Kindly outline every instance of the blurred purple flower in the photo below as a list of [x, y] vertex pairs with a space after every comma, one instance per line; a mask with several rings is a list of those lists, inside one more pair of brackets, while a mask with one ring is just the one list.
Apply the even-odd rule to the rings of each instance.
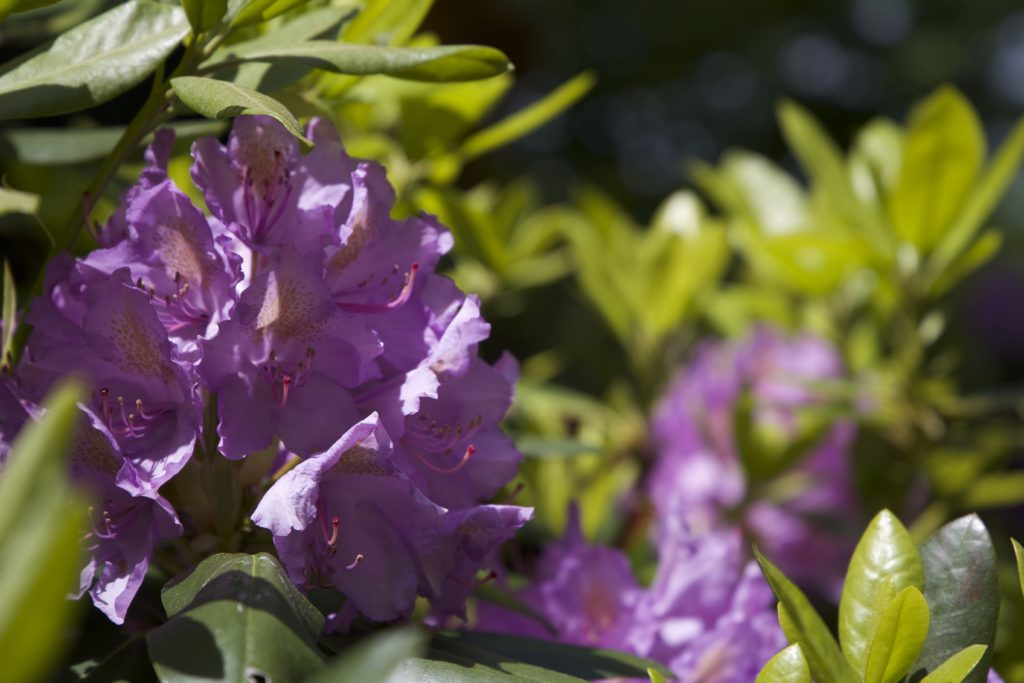
[[662, 661], [683, 681], [698, 680], [719, 683], [750, 683], [759, 670], [786, 643], [775, 617], [774, 599], [754, 563], [743, 560], [742, 540], [737, 532], [711, 533], [687, 539], [673, 539], [672, 545], [661, 548], [657, 575], [649, 588], [638, 585], [627, 557], [617, 549], [585, 543], [575, 515], [563, 540], [547, 547], [538, 564], [534, 582], [516, 596], [546, 618], [557, 632], [553, 635], [534, 619], [482, 602], [478, 608], [478, 629], [627, 651]]
[[785, 473], [800, 488], [796, 494], [789, 490], [784, 499], [748, 498], [751, 490], [733, 442], [733, 424], [737, 403], [745, 391], [750, 391], [753, 427], [777, 441], [793, 441], [797, 436], [800, 410], [825, 403], [818, 393], [820, 383], [841, 378], [843, 370], [838, 354], [823, 340], [807, 335], [787, 339], [764, 327], [742, 342], [708, 344], [699, 351], [694, 362], [674, 379], [653, 416], [653, 433], [659, 456], [649, 479], [649, 491], [656, 508], [659, 537], [730, 527], [737, 519], [745, 531], [797, 581], [813, 585], [830, 595], [838, 589], [855, 537], [857, 511], [847, 453], [854, 434], [852, 423], [837, 420], [797, 463]]

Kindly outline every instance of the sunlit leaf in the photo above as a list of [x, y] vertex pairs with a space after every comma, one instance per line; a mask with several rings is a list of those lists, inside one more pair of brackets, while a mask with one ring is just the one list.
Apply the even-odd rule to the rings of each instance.
[[907, 530], [891, 512], [885, 509], [875, 516], [862, 536], [852, 556], [843, 587], [839, 610], [839, 636], [842, 648], [855, 670], [862, 674], [865, 670], [869, 650], [887, 601], [883, 595], [883, 591], [894, 595], [910, 586], [920, 589], [924, 587], [923, 568], [916, 548]]
[[182, 8], [143, 0], [130, 0], [62, 34], [51, 44], [43, 46], [28, 56], [0, 68], [0, 118], [10, 119], [61, 114], [88, 108], [105, 102], [139, 83], [161, 63], [188, 33], [189, 26]]
[[915, 586], [908, 586], [897, 594], [889, 603], [881, 615], [867, 654], [864, 683], [895, 683], [904, 677], [918, 656], [929, 632], [929, 606], [921, 592]]
[[175, 93], [182, 102], [201, 115], [214, 120], [226, 119], [245, 114], [260, 114], [270, 116], [280, 122], [294, 135], [305, 143], [310, 144], [297, 120], [285, 106], [278, 101], [264, 94], [226, 82], [208, 78], [194, 77], [179, 77], [171, 80], [171, 85]]
[[779, 652], [768, 661], [757, 677], [755, 683], [811, 683], [810, 672], [806, 661], [798, 644], [793, 644]]

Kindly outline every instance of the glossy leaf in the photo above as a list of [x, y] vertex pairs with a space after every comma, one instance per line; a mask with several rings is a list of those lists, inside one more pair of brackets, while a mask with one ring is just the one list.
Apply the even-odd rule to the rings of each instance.
[[209, 78], [193, 77], [179, 77], [171, 80], [171, 85], [175, 93], [182, 102], [198, 113], [208, 118], [216, 120], [226, 119], [245, 114], [260, 114], [270, 116], [280, 122], [294, 135], [307, 144], [312, 144], [305, 136], [297, 120], [285, 106], [278, 101], [259, 92], [230, 83]]
[[881, 591], [891, 591], [893, 596], [909, 586], [923, 589], [924, 581], [922, 564], [909, 533], [891, 512], [883, 509], [871, 522], [861, 538], [852, 556], [843, 587], [839, 609], [839, 636], [843, 651], [856, 671], [864, 675], [868, 654], [887, 600], [880, 599]]
[[501, 52], [493, 48], [470, 45], [452, 45], [418, 48], [408, 48], [345, 44], [322, 40], [311, 40], [296, 45], [273, 47], [257, 46], [230, 51], [227, 62], [263, 62], [299, 65], [327, 70], [335, 73], [362, 76], [381, 74], [404, 79], [423, 81], [468, 81], [493, 77], [506, 72], [512, 67], [507, 57]]
[[400, 671], [408, 660], [422, 655], [426, 648], [428, 637], [424, 630], [416, 628], [397, 628], [371, 635], [341, 652], [332, 662], [324, 672], [311, 679], [308, 683], [362, 683], [366, 681], [387, 681]]
[[0, 580], [0, 659], [3, 663], [3, 679], [13, 681], [42, 680], [65, 644], [64, 639], [53, 637], [65, 628], [77, 605], [67, 600], [67, 595], [76, 589], [81, 562], [81, 540], [85, 532], [86, 502], [68, 485], [65, 460], [75, 424], [80, 415], [77, 402], [84, 390], [78, 383], [68, 383], [57, 389], [45, 402], [45, 416], [38, 422], [27, 425], [14, 443], [0, 478], [0, 557], [4, 557]]
[[195, 34], [206, 32], [218, 25], [224, 17], [228, 8], [228, 0], [182, 0], [185, 12]]
[[897, 683], [910, 669], [920, 652], [929, 631], [929, 606], [921, 592], [915, 586], [908, 586], [896, 595], [887, 606], [881, 616], [867, 656], [864, 683]]
[[219, 554], [205, 560], [189, 573], [168, 585], [162, 592], [162, 600], [170, 620], [147, 635], [148, 648], [157, 673], [162, 681], [225, 680], [248, 680], [260, 675], [265, 680], [301, 680], [323, 670], [323, 662], [315, 644], [323, 625], [323, 616], [295, 587], [277, 560], [266, 552], [255, 555]]
[[987, 675], [987, 670], [983, 667], [977, 667], [978, 663], [987, 653], [988, 648], [981, 645], [974, 645], [968, 647], [952, 656], [920, 681], [920, 683], [960, 683], [967, 680], [968, 676], [977, 673], [984, 679]]
[[188, 33], [189, 26], [182, 8], [141, 0], [130, 0], [68, 31], [30, 55], [0, 69], [0, 118], [10, 119], [62, 114], [92, 107], [107, 101], [136, 85], [155, 70]]
[[259, 24], [270, 20], [302, 5], [306, 4], [310, 0], [252, 0], [241, 9], [232, 21], [233, 28]]
[[755, 683], [811, 683], [810, 672], [806, 661], [798, 644], [793, 644], [779, 652], [768, 661], [757, 677]]
[[[970, 645], [983, 645], [991, 648], [994, 641], [999, 611], [998, 569], [994, 546], [981, 518], [972, 514], [952, 521], [938, 530], [922, 544], [919, 551], [924, 570], [925, 582], [924, 594], [931, 609], [931, 629], [923, 650], [913, 669], [916, 674], [933, 670], [955, 653]], [[980, 670], [967, 679], [967, 683], [984, 683], [989, 657], [984, 657]]]
[[889, 198], [889, 218], [898, 237], [926, 252], [940, 241], [958, 213], [965, 198], [972, 188], [984, 158], [985, 142], [980, 122], [973, 108], [959, 92], [948, 86], [939, 89], [916, 107], [909, 118], [899, 179]]
[[860, 679], [850, 665], [830, 631], [802, 591], [789, 581], [782, 572], [755, 549], [756, 558], [769, 585], [785, 610], [788, 634], [794, 635], [808, 664], [813, 679], [818, 683], [859, 683]]

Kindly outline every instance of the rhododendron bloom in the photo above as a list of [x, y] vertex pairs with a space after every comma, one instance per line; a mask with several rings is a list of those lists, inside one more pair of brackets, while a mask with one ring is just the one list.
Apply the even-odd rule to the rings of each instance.
[[658, 458], [649, 479], [649, 490], [656, 509], [659, 536], [681, 534], [729, 527], [738, 522], [751, 540], [757, 542], [769, 556], [778, 558], [782, 569], [802, 583], [809, 583], [830, 594], [837, 591], [854, 538], [841, 532], [857, 517], [851, 474], [846, 452], [853, 439], [853, 425], [841, 420], [830, 425], [792, 468], [800, 474], [800, 489], [777, 503], [764, 496], [747, 505], [746, 499], [750, 486], [734, 443], [734, 427], [739, 400], [749, 391], [752, 427], [783, 443], [797, 440], [801, 411], [825, 403], [820, 385], [841, 378], [843, 369], [838, 355], [825, 341], [808, 335], [788, 339], [766, 328], [739, 342], [710, 344], [700, 349], [693, 363], [673, 380], [654, 415], [653, 432]]

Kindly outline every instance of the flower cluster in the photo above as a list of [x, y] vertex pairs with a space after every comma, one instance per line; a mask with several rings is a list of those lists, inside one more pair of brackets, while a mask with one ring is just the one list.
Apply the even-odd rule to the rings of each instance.
[[486, 604], [479, 605], [478, 627], [482, 629], [627, 651], [665, 662], [680, 680], [722, 683], [750, 683], [768, 660], [786, 644], [776, 619], [774, 598], [754, 562], [744, 562], [744, 544], [738, 532], [712, 532], [684, 539], [676, 537], [671, 544], [661, 547], [657, 574], [649, 588], [639, 586], [626, 555], [617, 549], [585, 543], [575, 517], [565, 538], [546, 549], [538, 564], [536, 582], [518, 594], [519, 598], [548, 620], [554, 633], [535, 619]]
[[[822, 385], [840, 378], [844, 369], [834, 349], [821, 339], [807, 334], [788, 339], [763, 327], [744, 340], [730, 343], [710, 343], [699, 350], [694, 362], [674, 379], [654, 414], [652, 432], [659, 456], [649, 478], [649, 493], [655, 507], [659, 541], [712, 529], [733, 528], [738, 524], [749, 540], [756, 543], [799, 583], [813, 586], [829, 597], [837, 597], [859, 520], [847, 452], [855, 432], [851, 422], [831, 417], [812, 428], [800, 422], [807, 408], [826, 405]], [[744, 396], [749, 397], [750, 427], [761, 435], [762, 443], [796, 447], [796, 463], [788, 463], [773, 483], [752, 496], [752, 485], [739, 456], [735, 440], [738, 410]], [[752, 457], [769, 458], [769, 453], [757, 452]], [[801, 436], [810, 435], [807, 445], [801, 445]], [[789, 455], [776, 456], [787, 463]]]
[[[347, 156], [332, 127], [315, 120], [307, 130], [316, 147], [305, 155], [282, 125], [266, 117], [239, 117], [226, 146], [211, 137], [194, 143], [192, 177], [210, 212], [206, 215], [167, 176], [173, 135], [160, 131], [146, 156], [146, 168], [118, 211], [98, 232], [101, 248], [78, 260], [65, 256], [52, 260], [42, 296], [31, 304], [28, 320], [34, 329], [12, 385], [19, 400], [3, 396], [1, 426], [8, 441], [8, 412], [36, 402], [70, 371], [85, 376], [95, 391], [84, 405], [72, 457], [75, 476], [94, 485], [101, 503], [94, 507], [89, 564], [82, 572], [82, 588], [111, 619], [120, 623], [140, 583], [155, 544], [183, 531], [173, 508], [157, 491], [186, 466], [197, 445], [216, 442], [221, 455], [236, 460], [275, 446], [292, 469], [278, 476], [253, 515], [255, 523], [271, 532], [283, 563], [296, 583], [333, 585], [348, 597], [339, 625], [358, 613], [379, 621], [408, 616], [417, 595], [428, 598], [440, 615], [459, 615], [478, 571], [530, 516], [529, 509], [483, 504], [515, 475], [521, 456], [498, 426], [512, 399], [518, 368], [508, 355], [492, 366], [479, 358], [476, 345], [490, 333], [476, 300], [433, 271], [451, 244], [451, 235], [426, 214], [399, 221], [391, 216], [395, 197], [381, 166]], [[216, 434], [203, 434], [203, 414], [217, 414]]]

